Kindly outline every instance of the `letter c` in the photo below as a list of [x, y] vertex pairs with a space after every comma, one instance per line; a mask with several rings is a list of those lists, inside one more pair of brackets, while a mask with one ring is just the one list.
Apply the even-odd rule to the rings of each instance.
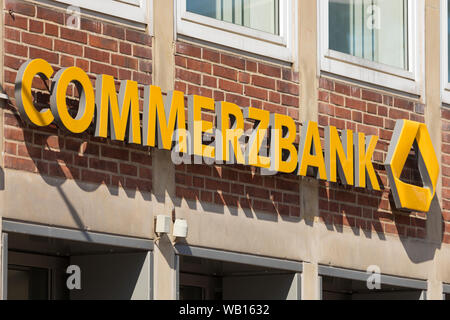
[[54, 72], [54, 70], [48, 62], [42, 59], [37, 59], [33, 60], [29, 60], [21, 66], [16, 77], [15, 94], [16, 101], [21, 117], [30, 123], [42, 127], [50, 125], [54, 119], [51, 110], [47, 108], [40, 111], [36, 109], [33, 103], [33, 97], [31, 92], [33, 79], [34, 79], [36, 75], [39, 75], [43, 81], [50, 79]]

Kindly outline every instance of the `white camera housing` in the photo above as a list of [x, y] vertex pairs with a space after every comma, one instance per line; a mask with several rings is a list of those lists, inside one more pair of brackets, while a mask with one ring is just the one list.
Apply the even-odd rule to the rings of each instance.
[[158, 233], [166, 233], [166, 234], [170, 232], [171, 218], [170, 216], [162, 215], [158, 215], [156, 218], [156, 228], [155, 232]]
[[185, 238], [187, 237], [188, 229], [187, 221], [183, 219], [176, 219], [173, 230], [173, 236], [180, 238]]

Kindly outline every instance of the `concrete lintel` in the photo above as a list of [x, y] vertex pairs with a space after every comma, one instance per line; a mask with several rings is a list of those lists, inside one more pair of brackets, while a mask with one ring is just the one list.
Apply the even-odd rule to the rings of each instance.
[[264, 267], [301, 273], [303, 270], [303, 266], [301, 262], [291, 261], [258, 256], [217, 250], [204, 248], [194, 247], [186, 245], [175, 245], [175, 251], [177, 255], [190, 256], [207, 259], [228, 262], [257, 266]]
[[55, 227], [39, 225], [13, 221], [3, 220], [2, 225], [3, 232], [26, 234], [51, 238], [93, 243], [128, 248], [143, 250], [153, 250], [153, 241], [149, 240], [112, 235], [97, 233], [93, 232], [67, 229]]

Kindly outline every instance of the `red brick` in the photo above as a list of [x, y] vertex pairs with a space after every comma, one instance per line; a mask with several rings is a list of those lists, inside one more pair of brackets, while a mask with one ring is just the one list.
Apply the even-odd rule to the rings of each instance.
[[132, 48], [131, 44], [123, 42], [121, 42], [119, 46], [120, 53], [128, 55], [131, 55], [132, 53]]
[[178, 42], [176, 45], [176, 52], [182, 54], [198, 58], [201, 58], [201, 54], [202, 52], [201, 48], [197, 47], [194, 46], [186, 43]]
[[55, 51], [57, 51], [61, 52], [78, 56], [82, 56], [83, 54], [83, 48], [81, 45], [71, 42], [62, 41], [57, 39], [55, 39]]
[[332, 93], [330, 96], [330, 103], [337, 105], [344, 106], [344, 102], [345, 100], [343, 96], [334, 94]]
[[335, 116], [339, 118], [343, 118], [346, 119], [351, 120], [351, 110], [350, 110], [343, 108], [335, 107]]
[[328, 79], [324, 78], [320, 78], [319, 83], [319, 87], [326, 90], [333, 91], [334, 91], [334, 82]]
[[398, 98], [394, 98], [394, 105], [395, 107], [411, 111], [415, 110], [414, 109], [414, 103], [407, 100]]
[[42, 22], [34, 20], [30, 20], [29, 23], [29, 30], [30, 32], [39, 33], [43, 33], [44, 29], [44, 24]]
[[189, 82], [194, 83], [198, 85], [201, 85], [201, 75], [197, 73], [192, 72], [182, 69], [177, 68], [176, 71], [176, 78]]
[[122, 67], [137, 70], [138, 68], [138, 60], [134, 58], [126, 56], [113, 54], [111, 60], [113, 65], [117, 65]]
[[232, 80], [237, 81], [238, 73], [237, 71], [232, 69], [215, 65], [213, 67], [213, 75]]
[[89, 162], [89, 166], [90, 168], [95, 170], [106, 171], [114, 173], [118, 173], [118, 167], [117, 163], [111, 161], [101, 160], [97, 158], [90, 158]]
[[37, 170], [35, 163], [31, 160], [18, 158], [6, 155], [4, 158], [4, 166], [7, 168], [19, 170], [32, 172], [36, 172]]
[[120, 173], [123, 175], [133, 176], [137, 176], [138, 175], [138, 171], [136, 166], [128, 164], [122, 163], [121, 163], [119, 167], [120, 169]]
[[242, 85], [238, 83], [220, 79], [219, 82], [219, 88], [225, 91], [232, 92], [239, 94], [242, 94], [243, 90], [243, 86]]
[[394, 120], [399, 119], [404, 119], [409, 120], [409, 113], [405, 111], [394, 109], [390, 109], [389, 112], [389, 117]]
[[59, 30], [58, 26], [50, 23], [46, 23], [45, 26], [45, 33], [46, 35], [55, 36], [57, 37], [59, 34]]
[[81, 176], [81, 180], [92, 183], [97, 184], [101, 184], [106, 183], [104, 184], [109, 184], [110, 180], [110, 176], [106, 173], [102, 173], [90, 170], [82, 170]]
[[221, 54], [221, 63], [231, 67], [243, 70], [245, 70], [245, 60], [235, 56], [225, 55], [227, 54]]
[[203, 49], [203, 59], [213, 62], [218, 63], [220, 63], [220, 53], [216, 51], [211, 50], [204, 48]]
[[[61, 38], [72, 41], [78, 42], [83, 44], [87, 44], [87, 33], [85, 33], [85, 32], [67, 28], [62, 28], [61, 26], [60, 30], [61, 34]], [[95, 45], [91, 43], [90, 43], [90, 45]]]
[[186, 60], [186, 66], [187, 68], [192, 70], [209, 74], [211, 74], [212, 70], [212, 67], [210, 63], [205, 62], [188, 58]]
[[119, 77], [118, 76], [118, 72], [117, 68], [113, 67], [109, 65], [99, 63], [91, 61], [90, 64], [90, 72], [96, 74], [107, 74], [112, 76], [115, 78]]
[[99, 34], [100, 32], [101, 34], [102, 27], [102, 23], [99, 21], [86, 18], [80, 18], [80, 26], [81, 30], [84, 30]]
[[282, 104], [284, 105], [296, 107], [299, 107], [299, 98], [297, 97], [292, 96], [283, 94], [282, 97]]
[[111, 39], [94, 35], [89, 35], [89, 45], [101, 49], [113, 51], [117, 51], [118, 49], [118, 41], [116, 40]]
[[279, 104], [281, 101], [281, 96], [280, 94], [276, 92], [270, 91], [269, 94], [269, 100], [270, 102]]
[[146, 72], [151, 73], [152, 71], [152, 62], [141, 60], [139, 62], [139, 70], [143, 72]]
[[339, 83], [335, 83], [335, 89], [334, 91], [341, 94], [345, 95], [350, 96], [351, 92], [350, 90], [350, 86], [348, 85], [343, 84]]
[[281, 81], [277, 81], [277, 90], [282, 92], [294, 95], [299, 95], [299, 85], [287, 82]]
[[152, 76], [146, 73], [145, 73], [134, 71], [133, 74], [133, 80], [137, 82], [142, 85], [151, 85], [152, 83]]
[[252, 85], [260, 87], [274, 90], [277, 88], [275, 87], [276, 83], [275, 80], [270, 78], [254, 75], [253, 74], [252, 81]]
[[129, 29], [127, 29], [126, 32], [126, 40], [132, 42], [140, 44], [147, 46], [152, 46], [152, 37], [149, 35], [145, 33]]
[[151, 59], [152, 57], [152, 51], [150, 47], [145, 47], [134, 45], [133, 48], [133, 55], [136, 57], [148, 59]]
[[12, 10], [15, 13], [25, 15], [32, 17], [36, 16], [35, 15], [35, 6], [32, 4], [27, 3], [22, 1], [10, 0], [6, 0], [5, 3], [5, 7], [6, 11]]
[[216, 78], [205, 75], [203, 75], [203, 85], [214, 88], [217, 88], [217, 80]]
[[110, 63], [110, 53], [102, 50], [98, 50], [90, 47], [85, 47], [84, 52], [84, 57], [88, 59], [99, 61], [105, 63]]
[[383, 118], [377, 116], [373, 116], [368, 114], [365, 114], [364, 117], [364, 123], [370, 125], [376, 126], [383, 127]]
[[39, 49], [35, 48], [30, 48], [29, 51], [30, 51], [29, 58], [34, 59], [39, 58], [44, 59], [47, 61], [51, 64], [58, 64], [59, 62], [59, 55], [56, 53]]
[[123, 40], [125, 40], [125, 31], [123, 27], [116, 26], [109, 24], [103, 24], [103, 34], [115, 38]]
[[229, 102], [234, 103], [241, 107], [249, 107], [250, 105], [250, 101], [248, 98], [240, 96], [233, 94], [227, 93], [226, 96], [226, 101]]
[[281, 69], [282, 68], [260, 63], [258, 63], [258, 72], [271, 77], [281, 78]]
[[5, 52], [13, 55], [18, 56], [27, 57], [27, 53], [28, 51], [27, 47], [22, 45], [13, 43], [11, 42], [5, 41], [4, 44]]
[[380, 94], [372, 91], [366, 90], [362, 90], [362, 99], [364, 100], [368, 100], [373, 102], [382, 103], [383, 99], [383, 96]]

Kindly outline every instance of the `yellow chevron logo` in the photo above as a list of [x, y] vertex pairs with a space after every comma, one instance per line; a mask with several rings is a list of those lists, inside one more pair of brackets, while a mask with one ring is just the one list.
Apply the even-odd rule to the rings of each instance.
[[[389, 179], [396, 207], [399, 209], [423, 212], [428, 212], [435, 194], [439, 175], [439, 163], [426, 125], [421, 123], [407, 120], [399, 120], [396, 124], [385, 164]], [[412, 147], [414, 147], [417, 157], [419, 170], [423, 183], [423, 187], [421, 187], [403, 182], [400, 178], [408, 156]]]

